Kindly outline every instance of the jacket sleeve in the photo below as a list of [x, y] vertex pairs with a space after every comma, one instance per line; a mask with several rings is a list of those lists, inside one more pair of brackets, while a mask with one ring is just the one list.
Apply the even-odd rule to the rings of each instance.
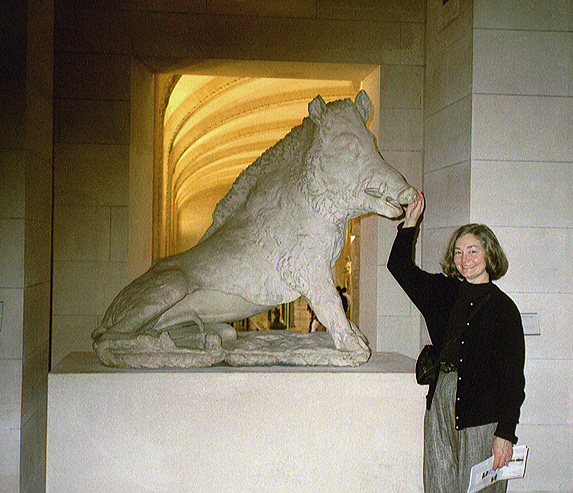
[[398, 232], [391, 251], [387, 264], [389, 271], [424, 317], [433, 343], [440, 346], [442, 334], [434, 334], [435, 330], [432, 313], [436, 311], [436, 307], [444, 304], [444, 294], [451, 292], [452, 279], [440, 274], [431, 274], [421, 269], [415, 265], [413, 257], [414, 253], [413, 247], [416, 236], [416, 228], [404, 228], [402, 222], [398, 227]]
[[525, 356], [525, 346], [524, 333], [520, 313], [512, 300], [506, 296], [507, 308], [502, 310], [500, 318], [499, 336], [500, 352], [503, 374], [499, 380], [502, 387], [499, 392], [500, 398], [500, 408], [498, 424], [495, 435], [517, 444], [517, 438], [515, 432], [519, 419], [521, 406], [525, 398], [525, 378], [524, 374]]

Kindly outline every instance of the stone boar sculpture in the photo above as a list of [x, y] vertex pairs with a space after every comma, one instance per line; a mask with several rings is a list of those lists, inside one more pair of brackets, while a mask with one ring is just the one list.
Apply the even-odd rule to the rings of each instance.
[[[99, 328], [93, 331], [94, 349], [104, 364], [122, 367], [207, 366], [225, 361], [225, 345], [237, 338], [224, 323], [246, 318], [304, 296], [331, 338], [332, 350], [354, 356], [339, 365], [357, 365], [368, 360], [370, 352], [361, 333], [346, 317], [333, 280], [332, 268], [343, 247], [347, 220], [371, 212], [394, 219], [403, 213], [402, 205], [412, 202], [416, 192], [401, 175], [383, 160], [366, 125], [370, 117], [371, 103], [366, 93], [360, 90], [354, 102], [348, 99], [327, 103], [318, 95], [309, 105], [309, 115], [282, 140], [269, 149], [239, 175], [228, 194], [217, 204], [213, 214], [213, 222], [198, 244], [189, 250], [157, 261], [149, 270], [122, 290], [108, 309]], [[194, 328], [199, 344], [175, 344], [169, 334], [181, 327]], [[271, 361], [287, 364], [292, 360], [279, 358]]]

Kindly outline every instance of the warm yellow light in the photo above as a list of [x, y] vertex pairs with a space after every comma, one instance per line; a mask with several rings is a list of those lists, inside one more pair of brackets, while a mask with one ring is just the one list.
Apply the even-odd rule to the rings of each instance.
[[174, 252], [192, 247], [211, 223], [211, 215], [215, 205], [231, 187], [238, 174], [266, 150], [282, 138], [308, 115], [308, 103], [319, 93], [326, 101], [348, 97], [354, 98], [359, 84], [355, 81], [341, 80], [310, 80], [184, 75], [179, 80], [171, 95], [165, 114], [164, 127], [165, 161], [172, 205], [172, 225], [176, 228]]

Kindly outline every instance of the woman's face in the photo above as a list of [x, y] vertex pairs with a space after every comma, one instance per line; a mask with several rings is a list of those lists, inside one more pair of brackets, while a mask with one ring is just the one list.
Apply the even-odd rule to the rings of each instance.
[[484, 248], [479, 239], [472, 234], [469, 233], [462, 236], [456, 241], [454, 251], [454, 262], [459, 273], [470, 283], [476, 284], [489, 282], [489, 275], [486, 270], [486, 253]]

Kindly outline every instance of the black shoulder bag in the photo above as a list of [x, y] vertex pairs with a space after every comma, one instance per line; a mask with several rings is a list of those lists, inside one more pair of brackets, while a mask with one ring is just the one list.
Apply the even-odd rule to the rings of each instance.
[[[430, 385], [438, 379], [440, 362], [448, 356], [455, 344], [461, 339], [461, 331], [457, 336], [449, 340], [438, 355], [433, 345], [425, 345], [418, 357], [415, 370], [417, 383], [421, 385]], [[491, 294], [487, 293], [468, 318], [469, 322], [484, 304], [490, 299]]]

